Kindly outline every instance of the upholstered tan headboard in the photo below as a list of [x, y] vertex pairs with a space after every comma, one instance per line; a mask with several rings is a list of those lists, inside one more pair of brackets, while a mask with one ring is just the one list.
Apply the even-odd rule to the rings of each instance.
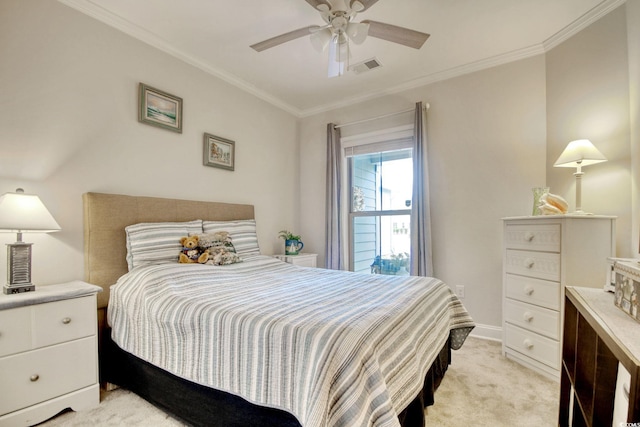
[[188, 221], [193, 219], [218, 220], [254, 219], [254, 205], [196, 201], [97, 193], [83, 193], [84, 217], [84, 241], [85, 281], [102, 287], [104, 291], [98, 294], [98, 309], [106, 308], [109, 300], [109, 287], [115, 283], [119, 277], [127, 272], [125, 226], [145, 222]]

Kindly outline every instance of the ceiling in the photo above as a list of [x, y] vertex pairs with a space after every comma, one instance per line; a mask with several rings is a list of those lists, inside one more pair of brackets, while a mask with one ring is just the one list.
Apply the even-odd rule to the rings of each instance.
[[61, 0], [59, 1], [227, 81], [299, 117], [305, 116], [482, 69], [545, 52], [621, 4], [624, 0], [381, 0], [355, 18], [356, 23], [362, 20], [378, 21], [429, 33], [430, 37], [419, 50], [371, 37], [360, 45], [351, 44], [351, 65], [376, 57], [381, 67], [359, 74], [350, 71], [339, 77], [327, 78], [328, 53], [316, 52], [306, 36], [261, 52], [255, 51], [248, 46], [277, 35], [311, 25], [325, 25], [319, 13], [304, 0], [179, 0]]

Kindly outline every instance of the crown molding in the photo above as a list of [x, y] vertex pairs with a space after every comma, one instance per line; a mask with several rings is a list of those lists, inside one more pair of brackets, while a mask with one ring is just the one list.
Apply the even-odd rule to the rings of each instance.
[[130, 36], [156, 48], [182, 61], [218, 78], [275, 106], [297, 117], [300, 117], [300, 110], [284, 102], [278, 98], [224, 71], [209, 65], [179, 50], [173, 46], [167, 41], [114, 14], [97, 5], [86, 0], [57, 0], [60, 2], [84, 14], [92, 17]]
[[367, 101], [387, 95], [395, 94], [406, 91], [412, 90], [426, 85], [483, 70], [530, 57], [541, 54], [545, 52], [542, 44], [539, 44], [477, 61], [428, 75], [405, 83], [366, 94], [362, 96], [347, 98], [337, 103], [328, 104], [311, 109], [308, 109], [301, 112], [301, 117], [305, 117]]
[[626, 0], [604, 0], [579, 18], [541, 43], [536, 45], [495, 56], [431, 74], [415, 80], [361, 96], [344, 99], [337, 103], [327, 104], [300, 112], [300, 117], [306, 117], [378, 98], [387, 95], [395, 94], [437, 82], [468, 74], [548, 52], [551, 49], [568, 39], [626, 2]]
[[565, 41], [577, 33], [598, 20], [620, 6], [627, 2], [625, 0], [605, 0], [587, 12], [579, 18], [547, 39], [542, 43], [546, 52]]
[[167, 41], [104, 9], [89, 0], [58, 0], [59, 2], [79, 11], [123, 32], [170, 55], [206, 72], [287, 112], [298, 118], [302, 118], [368, 101], [388, 95], [399, 93], [437, 82], [468, 74], [545, 53], [558, 45], [620, 6], [624, 4], [627, 0], [604, 0], [579, 18], [541, 43], [531, 46], [441, 71], [401, 84], [363, 95], [343, 99], [336, 103], [326, 104], [303, 110], [295, 107], [241, 79], [220, 69], [211, 66], [175, 48]]

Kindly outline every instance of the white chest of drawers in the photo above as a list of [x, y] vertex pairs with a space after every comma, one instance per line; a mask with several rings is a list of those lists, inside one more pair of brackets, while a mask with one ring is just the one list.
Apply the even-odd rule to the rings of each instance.
[[561, 364], [561, 335], [564, 286], [573, 286], [603, 288], [606, 280], [607, 257], [615, 256], [615, 217], [588, 215], [560, 215], [554, 216], [520, 217], [504, 218], [503, 287], [503, 354], [508, 357], [550, 378], [559, 379]]
[[86, 409], [99, 404], [96, 295], [100, 288], [79, 281], [59, 285], [39, 286], [35, 292], [13, 295], [0, 295], [0, 427], [34, 425], [51, 417], [67, 407], [76, 410]]

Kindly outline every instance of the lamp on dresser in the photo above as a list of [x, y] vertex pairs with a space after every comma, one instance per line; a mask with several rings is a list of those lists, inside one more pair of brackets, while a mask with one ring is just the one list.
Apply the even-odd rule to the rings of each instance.
[[52, 232], [59, 231], [60, 227], [38, 196], [24, 193], [23, 189], [19, 188], [14, 192], [8, 192], [0, 197], [0, 232], [8, 232], [17, 233], [17, 239], [15, 243], [7, 244], [7, 284], [3, 287], [4, 294], [16, 294], [35, 290], [35, 286], [31, 282], [31, 261], [32, 243], [27, 243], [22, 240], [22, 232]]
[[574, 174], [576, 178], [576, 209], [574, 214], [584, 214], [581, 204], [581, 184], [583, 172], [582, 167], [591, 165], [607, 161], [606, 157], [587, 139], [575, 140], [570, 142], [555, 163], [553, 167], [573, 167], [578, 168]]

